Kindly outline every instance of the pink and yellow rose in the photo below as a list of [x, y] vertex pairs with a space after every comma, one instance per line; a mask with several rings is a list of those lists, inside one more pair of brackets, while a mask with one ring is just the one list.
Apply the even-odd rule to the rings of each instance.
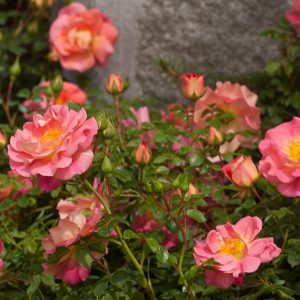
[[289, 122], [283, 123], [267, 131], [264, 139], [259, 144], [259, 149], [262, 155], [262, 157], [259, 163], [259, 169], [263, 176], [270, 182], [275, 184], [279, 192], [285, 196], [290, 197], [296, 197], [300, 196], [300, 118], [295, 117]]
[[59, 59], [62, 66], [67, 69], [83, 72], [91, 68], [97, 64], [104, 65], [107, 61], [114, 51], [114, 45], [116, 42], [118, 36], [118, 32], [116, 28], [108, 17], [98, 9], [94, 8], [89, 10], [81, 3], [76, 2], [62, 8], [57, 17], [52, 24], [50, 30], [50, 43], [53, 51]]
[[[245, 86], [237, 83], [233, 84], [230, 82], [217, 82], [217, 86], [214, 91], [209, 88], [207, 88], [205, 95], [196, 102], [194, 112], [194, 121], [198, 127], [203, 128], [208, 124], [209, 119], [215, 117], [216, 111], [220, 110], [228, 115], [227, 120], [223, 121], [220, 131], [221, 134], [235, 134], [235, 136], [231, 142], [227, 142], [222, 145], [220, 149], [222, 153], [227, 152], [234, 152], [241, 146], [249, 145], [249, 141], [241, 134], [248, 130], [254, 131], [254, 136], [258, 136], [260, 128], [260, 109], [256, 107], [257, 95], [251, 91]], [[210, 112], [203, 115], [204, 111], [210, 111]]]
[[256, 238], [262, 228], [262, 221], [257, 217], [252, 217], [248, 216], [243, 218], [234, 225], [228, 222], [227, 224], [217, 226], [215, 230], [211, 230], [208, 234], [205, 241], [196, 241], [193, 254], [197, 265], [202, 266], [204, 262], [212, 258], [218, 263], [214, 266], [214, 270], [205, 270], [205, 280], [207, 284], [214, 285], [220, 288], [227, 288], [233, 284], [241, 284], [246, 273], [251, 273], [257, 271], [261, 263], [268, 263], [281, 254], [281, 249], [274, 244], [273, 238]]
[[91, 146], [94, 137], [98, 130], [97, 123], [94, 118], [87, 119], [86, 111], [82, 109], [78, 112], [71, 110], [66, 106], [55, 105], [49, 107], [44, 115], [38, 114], [34, 115], [32, 122], [25, 123], [22, 130], [17, 130], [14, 136], [11, 137], [8, 147], [8, 152], [10, 167], [20, 175], [24, 177], [38, 176], [41, 190], [49, 191], [57, 187], [65, 181], [85, 172], [90, 166], [93, 160], [94, 156]]

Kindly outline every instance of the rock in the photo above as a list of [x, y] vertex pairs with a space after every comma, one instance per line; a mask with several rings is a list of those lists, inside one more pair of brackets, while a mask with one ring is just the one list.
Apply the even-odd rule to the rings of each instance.
[[178, 83], [163, 74], [155, 61], [161, 56], [174, 61], [178, 60], [187, 72], [214, 73], [240, 73], [260, 70], [268, 59], [278, 56], [278, 46], [268, 38], [262, 37], [258, 34], [265, 28], [276, 26], [289, 5], [290, 0], [230, 0], [130, 0], [81, 0], [89, 7], [98, 7], [111, 18], [119, 30], [120, 36], [115, 53], [110, 59], [106, 68], [97, 68], [90, 72], [95, 85], [105, 81], [106, 76], [111, 72], [118, 72], [131, 80], [131, 86], [126, 96], [155, 97], [167, 102], [173, 101], [180, 97], [178, 90]]

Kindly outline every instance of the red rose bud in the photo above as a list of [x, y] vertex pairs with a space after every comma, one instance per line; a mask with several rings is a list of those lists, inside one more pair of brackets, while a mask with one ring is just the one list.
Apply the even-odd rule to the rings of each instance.
[[222, 170], [224, 174], [232, 183], [238, 187], [242, 187], [243, 188], [252, 186], [254, 182], [258, 179], [259, 175], [258, 171], [256, 167], [253, 162], [251, 157], [240, 156], [235, 159], [223, 167]]
[[110, 74], [108, 78], [107, 79], [106, 85], [106, 89], [109, 94], [116, 95], [122, 93], [124, 89], [124, 84], [122, 78], [117, 74]]
[[5, 146], [7, 142], [6, 139], [6, 138], [0, 129], [0, 148]]
[[223, 139], [222, 135], [217, 129], [213, 127], [209, 127], [208, 132], [207, 140], [208, 144], [213, 145], [218, 145], [222, 143]]
[[197, 75], [197, 74], [190, 73], [188, 74], [184, 74], [181, 76], [182, 92], [185, 97], [190, 100], [196, 100], [201, 97], [204, 93], [205, 89], [204, 80], [204, 76]]
[[146, 143], [142, 142], [138, 147], [135, 152], [135, 159], [137, 164], [148, 164], [150, 162], [151, 156], [151, 151], [147, 145]]

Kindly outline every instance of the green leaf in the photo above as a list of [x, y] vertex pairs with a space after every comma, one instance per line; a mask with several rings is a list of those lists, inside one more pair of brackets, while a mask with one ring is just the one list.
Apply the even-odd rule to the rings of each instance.
[[79, 262], [82, 266], [89, 267], [87, 268], [91, 267], [93, 260], [92, 256], [90, 255], [89, 250], [85, 247], [81, 247], [76, 250], [76, 257]]
[[167, 262], [169, 257], [169, 253], [167, 249], [161, 246], [160, 245], [160, 249], [156, 254], [156, 256], [157, 260], [161, 263], [165, 263]]
[[105, 293], [106, 295], [106, 291], [108, 284], [108, 282], [106, 281], [102, 281], [97, 284], [96, 285], [93, 290], [93, 294], [97, 297], [100, 297], [104, 295]]
[[125, 230], [123, 234], [124, 239], [138, 239], [141, 237], [133, 231], [131, 230]]
[[39, 273], [38, 275], [34, 275], [32, 279], [32, 281], [28, 288], [27, 289], [27, 293], [29, 294], [33, 294], [39, 287], [41, 280], [41, 276]]
[[187, 215], [193, 219], [200, 223], [204, 223], [206, 220], [205, 215], [204, 217], [203, 213], [196, 209], [191, 209], [187, 211]]
[[199, 166], [205, 161], [205, 156], [204, 152], [198, 152], [198, 153], [191, 156], [189, 162], [190, 162], [190, 166], [194, 167]]
[[156, 253], [156, 252], [160, 251], [160, 246], [158, 242], [153, 238], [145, 238], [145, 240], [147, 244], [152, 251], [152, 252]]

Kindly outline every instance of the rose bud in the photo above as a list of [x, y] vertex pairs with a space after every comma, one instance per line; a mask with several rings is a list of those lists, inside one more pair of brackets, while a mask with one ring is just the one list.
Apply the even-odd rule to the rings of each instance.
[[204, 82], [204, 76], [196, 75], [198, 74], [189, 73], [188, 74], [184, 74], [180, 77], [182, 86], [182, 92], [185, 97], [190, 100], [196, 100], [201, 97], [204, 93], [205, 89]]
[[214, 145], [218, 145], [222, 143], [223, 139], [222, 134], [214, 127], [209, 127], [208, 132], [207, 140], [208, 144], [213, 146]]
[[251, 157], [241, 156], [240, 156], [235, 159], [223, 167], [222, 170], [224, 174], [232, 183], [238, 187], [249, 187], [258, 179], [259, 175], [258, 171], [256, 167], [253, 162]]
[[7, 141], [6, 142], [6, 138], [0, 129], [0, 148], [6, 145]]
[[150, 162], [151, 156], [151, 151], [145, 142], [142, 142], [138, 147], [135, 152], [135, 159], [137, 164], [148, 164]]
[[116, 95], [122, 93], [124, 89], [124, 86], [123, 81], [120, 75], [116, 74], [110, 74], [108, 78], [107, 79], [106, 85], [106, 89], [109, 94]]

